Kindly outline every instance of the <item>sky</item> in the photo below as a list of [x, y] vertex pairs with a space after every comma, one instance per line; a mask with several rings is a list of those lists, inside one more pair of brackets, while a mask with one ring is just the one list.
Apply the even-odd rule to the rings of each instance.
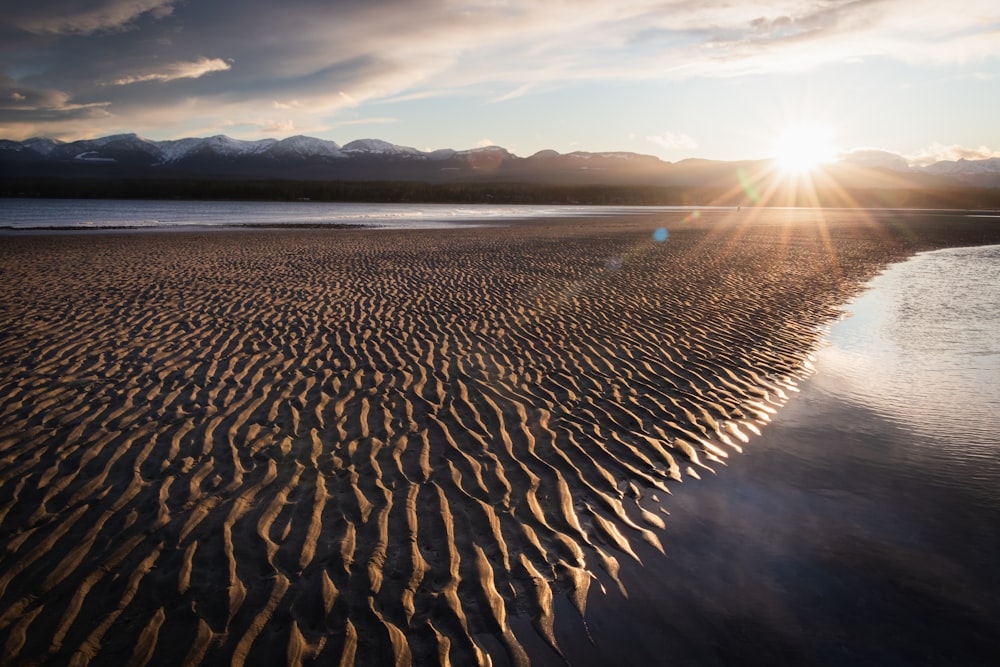
[[0, 138], [22, 140], [36, 135], [71, 140], [131, 132], [156, 140], [224, 134], [239, 139], [308, 135], [344, 143], [361, 138], [376, 138], [424, 150], [499, 145], [522, 157], [540, 151], [634, 151], [674, 161], [692, 157], [730, 160], [772, 157], [790, 144], [821, 143], [823, 152], [885, 151], [919, 165], [943, 159], [1000, 157], [1000, 3], [996, 0], [676, 0], [281, 0], [4, 0], [0, 18]]

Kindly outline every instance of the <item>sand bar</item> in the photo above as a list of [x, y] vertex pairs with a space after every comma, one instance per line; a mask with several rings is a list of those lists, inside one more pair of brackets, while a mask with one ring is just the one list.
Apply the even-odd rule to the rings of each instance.
[[670, 574], [671, 518], [647, 508], [707, 476], [725, 475], [797, 388], [822, 323], [884, 265], [925, 248], [1000, 242], [1000, 223], [963, 214], [745, 211], [518, 223], [505, 227], [438, 230], [256, 230], [202, 233], [6, 235], [0, 249], [0, 632], [5, 663], [257, 664], [318, 662], [348, 664], [516, 664], [548, 662], [588, 639], [586, 620], [603, 601], [628, 594], [638, 565]]

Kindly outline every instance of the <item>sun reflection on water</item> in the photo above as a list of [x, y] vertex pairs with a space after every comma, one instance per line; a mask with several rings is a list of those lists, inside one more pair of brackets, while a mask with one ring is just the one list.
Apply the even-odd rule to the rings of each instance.
[[961, 248], [925, 253], [894, 267], [872, 281], [870, 290], [847, 306], [852, 316], [836, 324], [830, 333], [831, 345], [820, 351], [820, 369], [837, 392], [931, 442], [948, 462], [974, 463], [1000, 474], [1000, 449], [997, 444], [1000, 427], [1000, 286], [1000, 245], [980, 248]]

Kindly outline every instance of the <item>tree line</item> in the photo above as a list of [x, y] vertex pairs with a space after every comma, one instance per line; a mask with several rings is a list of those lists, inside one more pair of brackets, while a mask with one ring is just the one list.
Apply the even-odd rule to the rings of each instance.
[[895, 208], [1000, 209], [1000, 188], [907, 189], [903, 188], [819, 189], [809, 193], [777, 192], [767, 201], [753, 202], [740, 188], [730, 189], [643, 185], [556, 185], [540, 183], [458, 183], [438, 184], [402, 181], [321, 181], [222, 179], [99, 179], [35, 177], [10, 177], [0, 180], [0, 196], [9, 197], [180, 200], [295, 201], [370, 203], [518, 204], [569, 205], [750, 206], [754, 205]]

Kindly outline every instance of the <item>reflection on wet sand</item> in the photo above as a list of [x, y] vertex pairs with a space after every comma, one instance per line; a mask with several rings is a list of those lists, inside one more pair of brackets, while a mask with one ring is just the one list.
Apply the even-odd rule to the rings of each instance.
[[666, 567], [671, 527], [661, 511], [680, 481], [714, 475], [768, 423], [802, 375], [820, 323], [887, 262], [919, 248], [963, 240], [964, 225], [915, 217], [900, 235], [896, 219], [793, 211], [748, 215], [521, 223], [506, 228], [389, 232], [291, 230], [204, 234], [13, 236], [0, 253], [3, 317], [0, 332], [0, 523], [5, 545], [0, 573], [0, 639], [10, 661], [175, 663], [336, 661], [345, 664], [546, 662], [588, 634], [585, 620], [604, 596], [632, 593], [620, 573], [628, 562]]
[[[936, 354], [950, 358], [950, 372], [933, 363], [919, 369], [920, 357], [884, 354], [883, 345], [906, 335], [927, 343], [926, 326], [957, 327], [963, 318], [972, 326], [999, 311], [982, 312], [978, 305], [996, 297], [989, 293], [954, 291], [947, 316], [918, 321], [910, 310], [905, 328], [896, 329], [898, 306], [939, 287], [942, 280], [963, 274], [971, 255], [989, 257], [996, 248], [969, 248], [935, 253], [933, 272], [924, 273], [926, 255], [894, 266], [874, 282], [873, 290], [849, 304], [854, 316], [833, 326], [829, 345], [817, 351], [816, 372], [739, 459], [723, 473], [673, 495], [666, 544], [670, 563], [663, 567], [624, 567], [618, 575], [632, 593], [627, 600], [608, 594], [588, 617], [588, 629], [596, 644], [566, 655], [574, 664], [657, 663], [708, 666], [785, 664], [855, 666], [988, 665], [1000, 658], [1000, 575], [994, 566], [1000, 551], [1000, 508], [995, 491], [1000, 484], [1000, 451], [975, 436], [997, 420], [989, 407], [1000, 373], [980, 378], [984, 354], [996, 345], [995, 338], [937, 340]], [[953, 415], [915, 409], [929, 391], [927, 384], [899, 382], [900, 377], [932, 370], [954, 405], [960, 401], [968, 422], [956, 428]]]

